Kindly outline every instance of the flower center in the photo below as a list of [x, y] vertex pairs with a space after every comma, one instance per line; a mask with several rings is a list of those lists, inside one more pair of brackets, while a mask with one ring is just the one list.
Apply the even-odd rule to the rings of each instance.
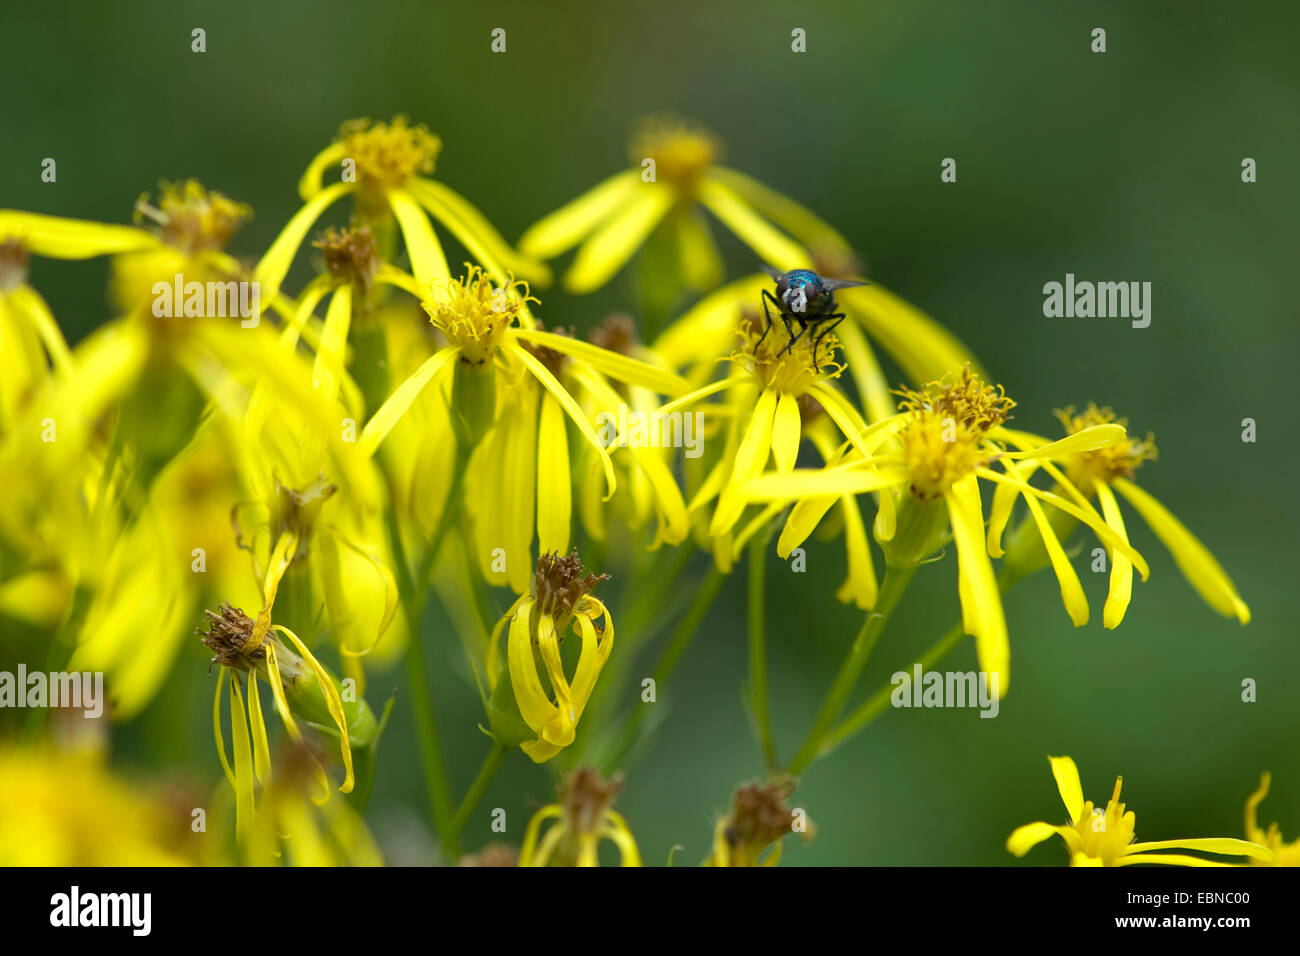
[[147, 219], [158, 225], [163, 241], [189, 255], [223, 249], [233, 235], [252, 214], [252, 207], [234, 201], [218, 192], [209, 192], [196, 180], [190, 179], [183, 183], [163, 184], [157, 207], [151, 204], [147, 192], [136, 201], [134, 221], [140, 225]]
[[845, 367], [836, 361], [837, 339], [833, 333], [824, 333], [815, 322], [802, 331], [795, 323], [796, 338], [792, 347], [790, 337], [779, 319], [774, 319], [770, 327], [766, 326], [766, 319], [753, 309], [747, 307], [742, 313], [739, 329], [740, 344], [732, 351], [730, 358], [748, 368], [763, 388], [772, 388], [799, 398], [821, 377], [837, 378]]
[[380, 189], [399, 187], [413, 176], [432, 174], [441, 148], [441, 140], [423, 125], [409, 126], [406, 117], [398, 115], [391, 123], [373, 122], [368, 119], [352, 120], [342, 125], [338, 137], [344, 148], [345, 156], [355, 161], [358, 180], [363, 188]]
[[430, 298], [421, 303], [431, 321], [461, 353], [462, 360], [475, 365], [483, 364], [493, 358], [504, 332], [513, 324], [525, 302], [538, 300], [529, 295], [527, 283], [511, 279], [504, 287], [497, 287], [479, 267], [466, 263], [466, 276], [462, 279], [436, 280], [430, 284]]
[[293, 558], [295, 562], [306, 556], [314, 529], [324, 503], [336, 493], [338, 488], [322, 476], [312, 483], [301, 489], [290, 488], [277, 482], [271, 525], [272, 541], [277, 541], [281, 534], [291, 531], [297, 535], [298, 542]]
[[1125, 848], [1133, 841], [1135, 830], [1135, 814], [1125, 811], [1125, 805], [1119, 799], [1123, 778], [1118, 776], [1112, 796], [1103, 812], [1090, 801], [1085, 802], [1081, 816], [1074, 826], [1080, 839], [1081, 851], [1089, 857], [1101, 860], [1104, 866], [1115, 866]]
[[209, 625], [209, 631], [195, 630], [203, 644], [215, 653], [210, 664], [217, 664], [247, 672], [263, 664], [267, 658], [264, 645], [245, 653], [244, 648], [251, 638], [255, 621], [239, 610], [223, 602], [216, 612], [204, 609]]
[[343, 281], [353, 283], [363, 295], [368, 294], [381, 264], [377, 242], [369, 226], [363, 225], [357, 228], [337, 229], [331, 226], [312, 245], [322, 251], [326, 271]]
[[[1143, 440], [1131, 434], [1123, 441], [1107, 447], [1070, 456], [1064, 461], [1068, 477], [1084, 495], [1093, 495], [1097, 481], [1108, 484], [1116, 477], [1132, 478], [1139, 467], [1146, 461], [1158, 458], [1153, 432], [1148, 432]], [[1054, 412], [1068, 434], [1073, 434], [1085, 428], [1100, 424], [1117, 423], [1128, 429], [1128, 419], [1118, 417], [1111, 407], [1099, 408], [1091, 402], [1081, 414], [1076, 414], [1073, 406]]]
[[567, 629], [567, 623], [579, 601], [601, 582], [610, 579], [608, 574], [583, 574], [583, 567], [576, 548], [566, 557], [560, 557], [558, 552], [549, 552], [540, 556], [537, 562], [531, 591], [537, 606], [541, 612], [554, 618], [557, 634], [563, 635]]
[[946, 379], [928, 383], [919, 390], [903, 388], [894, 392], [901, 396], [900, 410], [911, 415], [900, 433], [905, 467], [909, 473], [911, 491], [924, 500], [939, 498], [957, 481], [974, 471], [989, 455], [982, 446], [988, 432], [1006, 420], [1015, 404], [1004, 392], [1001, 386], [990, 386], [974, 375], [967, 365], [958, 381], [950, 382]]
[[691, 193], [700, 178], [705, 174], [721, 153], [720, 143], [713, 135], [704, 130], [676, 120], [660, 118], [646, 120], [631, 142], [630, 155], [633, 163], [640, 167], [646, 158], [654, 160], [656, 180], [667, 181], [682, 192]]
[[605, 815], [623, 788], [622, 780], [618, 775], [607, 780], [591, 767], [582, 767], [570, 774], [559, 788], [558, 801], [564, 813], [565, 822], [570, 833], [586, 835], [596, 833], [604, 821]]

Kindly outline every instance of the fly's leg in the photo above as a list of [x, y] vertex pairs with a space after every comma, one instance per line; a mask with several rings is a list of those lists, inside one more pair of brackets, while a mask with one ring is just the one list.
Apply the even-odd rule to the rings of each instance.
[[818, 349], [822, 340], [847, 317], [845, 313], [833, 313], [822, 317], [826, 320], [835, 319], [814, 337], [813, 342], [814, 371], [818, 373], [819, 369], [817, 363]]

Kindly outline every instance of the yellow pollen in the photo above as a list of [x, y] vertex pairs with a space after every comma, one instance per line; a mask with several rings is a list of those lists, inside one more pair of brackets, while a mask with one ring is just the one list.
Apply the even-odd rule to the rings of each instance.
[[939, 498], [957, 481], [970, 474], [990, 456], [982, 444], [989, 431], [1006, 421], [1015, 402], [1007, 397], [1001, 386], [990, 386], [973, 374], [968, 365], [956, 381], [941, 380], [928, 383], [918, 390], [903, 388], [894, 391], [901, 396], [900, 410], [911, 415], [901, 431], [904, 462], [909, 475], [911, 491], [923, 500]]
[[1080, 818], [1073, 824], [1081, 845], [1080, 852], [1109, 866], [1116, 865], [1126, 847], [1133, 841], [1135, 833], [1135, 814], [1126, 810], [1126, 805], [1119, 800], [1123, 777], [1117, 777], [1113, 794], [1105, 809], [1104, 813], [1090, 801], [1085, 802]]
[[216, 191], [208, 192], [198, 181], [191, 179], [182, 183], [162, 184], [158, 206], [151, 205], [147, 192], [136, 201], [134, 220], [139, 225], [147, 219], [159, 226], [163, 241], [187, 254], [223, 249], [233, 235], [253, 213], [248, 205], [234, 201]]
[[[1097, 481], [1108, 484], [1117, 477], [1132, 478], [1143, 462], [1157, 459], [1157, 450], [1152, 431], [1141, 439], [1130, 433], [1126, 440], [1107, 447], [1071, 456], [1064, 461], [1068, 477], [1084, 495], [1093, 495]], [[1080, 415], [1073, 406], [1054, 412], [1067, 434], [1073, 434], [1085, 428], [1100, 424], [1116, 423], [1128, 429], [1128, 419], [1118, 417], [1109, 406], [1100, 408], [1090, 403]]]
[[360, 119], [347, 122], [340, 129], [338, 138], [344, 149], [345, 157], [355, 161], [358, 181], [364, 188], [382, 189], [401, 187], [411, 176], [432, 174], [441, 148], [441, 140], [423, 125], [410, 126], [406, 117], [399, 115], [389, 123]]
[[685, 192], [691, 192], [699, 179], [721, 155], [721, 144], [713, 135], [702, 129], [671, 118], [652, 118], [644, 121], [640, 129], [633, 139], [629, 150], [632, 161], [637, 167], [641, 167], [645, 159], [654, 159], [656, 179], [668, 182]]
[[[748, 309], [743, 312], [739, 325], [739, 343], [730, 356], [731, 360], [740, 364], [752, 373], [763, 389], [772, 388], [799, 398], [820, 378], [837, 378], [846, 366], [836, 361], [838, 340], [833, 333], [823, 335], [816, 324], [810, 325], [787, 351], [790, 337], [780, 320], [775, 320], [764, 335], [765, 319]], [[799, 326], [794, 324], [795, 332], [799, 333]]]
[[527, 283], [510, 278], [502, 288], [494, 285], [491, 278], [476, 266], [466, 262], [466, 273], [463, 279], [436, 280], [430, 284], [430, 297], [421, 303], [431, 321], [461, 352], [461, 360], [477, 365], [492, 359], [505, 332], [515, 321], [524, 302], [539, 302], [529, 294]]

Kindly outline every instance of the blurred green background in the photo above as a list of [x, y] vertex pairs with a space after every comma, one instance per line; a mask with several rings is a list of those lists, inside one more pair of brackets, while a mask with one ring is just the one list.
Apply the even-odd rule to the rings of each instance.
[[[255, 258], [297, 206], [296, 178], [345, 118], [406, 113], [444, 138], [437, 176], [476, 202], [508, 237], [626, 163], [626, 138], [641, 115], [668, 112], [696, 118], [724, 138], [727, 162], [815, 209], [853, 241], [874, 277], [951, 326], [1019, 402], [1017, 425], [1055, 435], [1052, 408], [1096, 399], [1156, 433], [1161, 459], [1142, 470], [1142, 484], [1185, 520], [1234, 577], [1255, 618], [1245, 629], [1203, 606], [1147, 529], [1131, 518], [1130, 532], [1153, 566], [1120, 630], [1101, 629], [1105, 582], [1075, 558], [1093, 605], [1093, 623], [1073, 630], [1049, 576], [1023, 583], [1007, 600], [1016, 679], [996, 721], [953, 710], [891, 712], [807, 776], [795, 797], [820, 830], [812, 845], [788, 847], [786, 864], [1010, 864], [1002, 842], [1018, 823], [1063, 817], [1045, 755], [1074, 755], [1090, 799], [1105, 801], [1119, 772], [1142, 839], [1241, 835], [1241, 805], [1265, 768], [1275, 775], [1262, 815], [1300, 837], [1300, 646], [1296, 642], [1295, 374], [1300, 336], [1296, 293], [1300, 72], [1293, 45], [1300, 19], [1293, 4], [1016, 2], [706, 3], [660, 0], [645, 4], [513, 3], [6, 3], [0, 13], [0, 69], [5, 87], [0, 206], [126, 222], [137, 194], [191, 175], [257, 210], [233, 250]], [[658, 706], [672, 706], [654, 749], [630, 771], [621, 805], [650, 863], [682, 843], [682, 863], [701, 860], [732, 788], [762, 769], [739, 699], [745, 667], [742, 567]], [[771, 697], [782, 753], [796, 747], [861, 617], [832, 599], [843, 573], [842, 545], [811, 544], [807, 576], [769, 567]], [[204, 782], [217, 779], [202, 649], [195, 640], [168, 691], [115, 745], [122, 761], [146, 767], [180, 766]], [[368, 818], [395, 862], [428, 862], [421, 778], [402, 692]], [[921, 572], [862, 683], [873, 690], [947, 628], [958, 612], [952, 556]], [[1151, 281], [1154, 321], [1142, 331], [1121, 320], [1044, 319], [1041, 287], [1070, 271], [1080, 279]], [[446, 634], [432, 654], [440, 718], [456, 789], [463, 792], [487, 747], [454, 638]], [[33, 263], [33, 278], [74, 340], [105, 318], [103, 263]], [[507, 809], [510, 841], [518, 843], [527, 814], [551, 796], [547, 775], [513, 754], [466, 833], [470, 848], [487, 840], [488, 807]], [[585, 329], [612, 310], [636, 306], [626, 274], [588, 299], [543, 292], [545, 319]], [[731, 275], [753, 270], [753, 256], [721, 230]], [[489, 53], [489, 31], [507, 29], [508, 53]], [[1029, 863], [1063, 862], [1056, 845], [1033, 851]], [[1108, 53], [1090, 53], [1090, 30], [1107, 29]], [[57, 159], [58, 183], [40, 183], [41, 159]], [[1258, 183], [1240, 182], [1242, 157], [1258, 161]], [[808, 53], [790, 52], [791, 28], [807, 30]], [[957, 159], [958, 182], [940, 183], [942, 158]], [[207, 53], [190, 53], [192, 28], [207, 30]], [[1244, 677], [1258, 681], [1258, 703], [1240, 702]], [[1240, 441], [1244, 417], [1258, 421], [1258, 443]], [[377, 704], [401, 671], [372, 682]], [[952, 665], [974, 668], [973, 650], [963, 644]]]

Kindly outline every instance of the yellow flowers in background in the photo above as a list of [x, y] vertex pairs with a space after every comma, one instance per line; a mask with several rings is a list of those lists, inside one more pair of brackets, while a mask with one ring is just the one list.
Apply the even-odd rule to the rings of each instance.
[[1103, 808], [1085, 800], [1077, 767], [1070, 757], [1048, 757], [1062, 801], [1069, 816], [1069, 824], [1060, 826], [1041, 822], [1027, 824], [1016, 829], [1007, 840], [1007, 851], [1021, 857], [1035, 846], [1054, 835], [1062, 837], [1069, 854], [1071, 866], [1123, 866], [1147, 863], [1186, 866], [1221, 866], [1237, 864], [1180, 853], [1161, 852], [1168, 850], [1189, 850], [1221, 856], [1245, 857], [1248, 862], [1275, 863], [1275, 852], [1259, 844], [1232, 838], [1200, 838], [1134, 843], [1136, 815], [1119, 799], [1123, 778], [1117, 776], [1112, 796]]
[[[132, 227], [0, 210], [0, 466], [16, 485], [0, 502], [0, 614], [37, 631], [48, 663], [106, 671], [115, 722], [135, 720], [200, 666], [197, 643], [212, 651], [215, 758], [195, 759], [197, 775], [224, 773], [219, 808], [234, 826], [201, 852], [157, 822], [147, 789], [118, 781], [105, 762], [43, 740], [39, 747], [0, 749], [0, 828], [32, 834], [12, 862], [378, 865], [384, 857], [365, 817], [389, 709], [371, 708], [374, 677], [402, 655], [410, 693], [396, 702], [415, 727], [439, 858], [452, 863], [498, 769], [517, 749], [559, 781], [557, 802], [542, 807], [523, 830], [518, 866], [643, 862], [628, 820], [613, 809], [621, 763], [647, 741], [629, 678], [662, 631], [652, 683], [668, 683], [722, 586], [749, 548], [747, 695], [768, 776], [737, 789], [716, 822], [705, 866], [776, 866], [787, 834], [813, 835], [804, 808], [787, 806], [797, 779], [875, 715], [840, 717], [912, 577], [953, 548], [960, 621], [930, 663], [971, 634], [980, 668], [1007, 694], [1011, 648], [1003, 597], [1011, 584], [1049, 566], [1073, 625], [1091, 620], [1068, 540], [1082, 524], [1112, 560], [1104, 626], [1118, 627], [1149, 564], [1130, 542], [1118, 498], [1142, 516], [1196, 591], [1218, 612], [1247, 624], [1251, 611], [1210, 552], [1134, 479], [1156, 448], [1105, 407], [1058, 413], [1066, 434], [1055, 439], [1010, 427], [1015, 403], [947, 329], [891, 292], [855, 280], [862, 267], [845, 237], [801, 205], [721, 162], [719, 138], [684, 120], [650, 120], [632, 140], [632, 165], [528, 228], [515, 249], [474, 205], [433, 177], [443, 140], [403, 117], [346, 122], [297, 184], [302, 205], [259, 259], [244, 261], [227, 248], [252, 209], [191, 179], [138, 199]], [[846, 572], [833, 595], [866, 615], [801, 747], [788, 762], [778, 755], [767, 697], [762, 559], [769, 546], [786, 559], [814, 535], [843, 542]], [[1057, 834], [1076, 865], [1214, 864], [1175, 850], [1295, 863], [1295, 846], [1255, 822], [1270, 779], [1246, 802], [1246, 838], [1134, 843], [1135, 818], [1115, 792], [1103, 809], [1085, 801], [1073, 761], [1050, 758], [1069, 824], [1028, 823], [1006, 841], [1015, 856]], [[490, 753], [461, 801], [452, 799], [428, 671], [451, 650], [481, 701]], [[110, 257], [110, 320], [73, 348], [27, 276], [29, 257]], [[842, 298], [817, 314], [770, 295], [768, 276], [728, 278], [706, 211], [769, 269], [817, 269]], [[570, 293], [594, 292], [639, 256], [638, 317], [610, 316], [584, 338], [569, 324], [580, 309], [549, 293], [549, 260], [577, 248], [562, 285]], [[120, 821], [114, 843], [92, 846], [86, 835], [103, 813]], [[102, 789], [101, 808], [70, 805], [64, 787]], [[295, 296], [286, 286], [300, 256], [320, 266]], [[348, 223], [316, 228], [326, 210], [348, 199]], [[457, 242], [467, 259], [453, 274], [442, 239]], [[448, 625], [432, 627], [427, 599], [436, 594]], [[891, 390], [882, 357], [911, 381]], [[507, 850], [477, 855], [484, 861], [514, 860]]]

